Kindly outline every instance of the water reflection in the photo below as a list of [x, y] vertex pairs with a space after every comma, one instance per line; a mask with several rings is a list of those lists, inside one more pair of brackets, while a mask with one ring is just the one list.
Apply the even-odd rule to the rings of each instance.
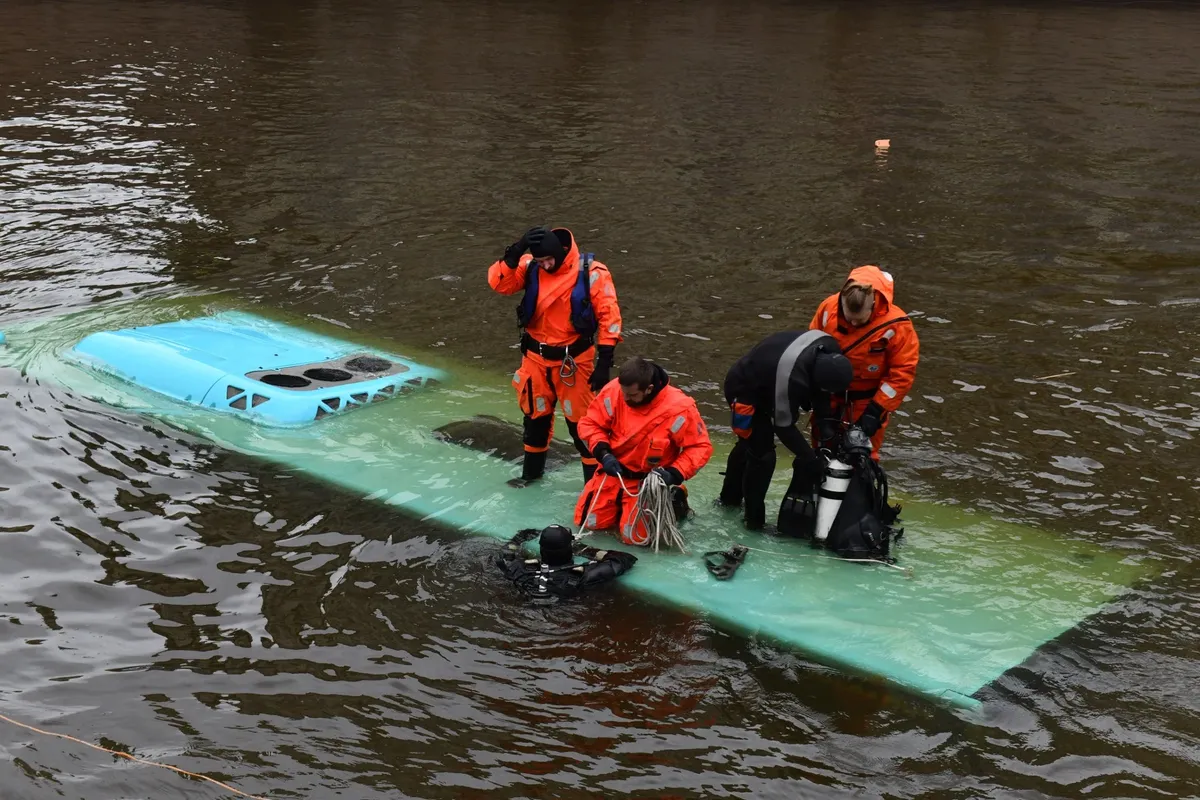
[[167, 283], [171, 275], [160, 252], [181, 227], [216, 224], [192, 205], [185, 175], [193, 165], [185, 151], [173, 139], [173, 129], [189, 123], [177, 120], [159, 121], [145, 113], [146, 103], [162, 103], [163, 86], [185, 81], [198, 96], [216, 88], [216, 79], [169, 61], [145, 65], [113, 63], [77, 79], [11, 86], [5, 118], [0, 119], [0, 225], [4, 229], [7, 290], [0, 312], [30, 312], [95, 300], [112, 299]]

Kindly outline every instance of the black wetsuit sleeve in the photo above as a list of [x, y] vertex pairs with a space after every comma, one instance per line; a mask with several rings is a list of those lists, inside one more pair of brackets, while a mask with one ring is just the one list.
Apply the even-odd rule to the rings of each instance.
[[807, 439], [795, 425], [784, 427], [775, 427], [775, 433], [782, 444], [797, 457], [808, 459], [816, 457]]
[[611, 581], [631, 569], [638, 559], [631, 554], [618, 551], [601, 551], [589, 547], [581, 550], [579, 554], [592, 559], [597, 559], [584, 566], [579, 588], [584, 588]]
[[509, 561], [502, 566], [505, 576], [509, 580], [521, 586], [523, 581], [527, 579], [529, 575], [536, 571], [528, 568], [523, 560], [519, 559], [515, 559]]
[[494, 563], [502, 571], [508, 573], [514, 562], [519, 562], [522, 554], [522, 544], [536, 537], [537, 531], [531, 529], [527, 529], [519, 532], [506, 543], [494, 559]]

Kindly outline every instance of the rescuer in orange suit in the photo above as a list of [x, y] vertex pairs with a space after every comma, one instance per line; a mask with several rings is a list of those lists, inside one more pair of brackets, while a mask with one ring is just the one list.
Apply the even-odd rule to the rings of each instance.
[[488, 280], [492, 290], [507, 295], [525, 292], [517, 310], [523, 360], [512, 381], [524, 419], [524, 457], [521, 477], [509, 482], [520, 487], [542, 477], [553, 430], [555, 405], [560, 402], [569, 431], [582, 460], [585, 482], [594, 474], [597, 462], [578, 434], [577, 425], [598, 390], [609, 382], [615, 346], [622, 341], [622, 320], [613, 281], [607, 267], [589, 253], [581, 255], [571, 232], [564, 228], [533, 227], [505, 250], [504, 256], [489, 267]]
[[713, 450], [708, 433], [694, 400], [669, 382], [668, 374], [657, 364], [636, 356], [621, 367], [618, 378], [602, 388], [578, 426], [579, 434], [600, 463], [600, 469], [586, 484], [576, 506], [575, 523], [596, 531], [618, 526], [622, 542], [631, 545], [647, 545], [651, 536], [643, 521], [632, 518], [641, 483], [653, 471], [668, 485], [677, 519], [687, 515], [685, 480], [691, 479], [709, 460]]
[[853, 379], [845, 396], [850, 405], [837, 396], [833, 398], [832, 419], [814, 419], [814, 440], [818, 447], [833, 449], [841, 428], [839, 419], [859, 427], [871, 438], [873, 459], [877, 460], [891, 413], [897, 409], [913, 385], [919, 357], [919, 341], [911, 320], [894, 302], [894, 281], [891, 274], [872, 264], [853, 269], [840, 292], [825, 299], [819, 306], [810, 324], [810, 329], [824, 332], [834, 337], [853, 366]]

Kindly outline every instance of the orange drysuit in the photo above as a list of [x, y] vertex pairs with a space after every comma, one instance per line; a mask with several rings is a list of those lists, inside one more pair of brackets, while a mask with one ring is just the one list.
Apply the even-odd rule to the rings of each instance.
[[845, 422], [855, 423], [872, 402], [883, 410], [881, 427], [872, 437], [872, 457], [877, 460], [891, 412], [897, 409], [913, 385], [919, 357], [919, 342], [915, 329], [904, 311], [894, 304], [894, 281], [890, 274], [873, 265], [865, 265], [852, 270], [844, 286], [853, 283], [867, 284], [875, 289], [872, 317], [864, 326], [850, 326], [841, 311], [840, 292], [825, 299], [819, 306], [810, 324], [810, 329], [823, 331], [836, 338], [844, 355], [853, 363], [854, 377], [848, 392], [849, 408], [838, 398], [834, 396], [833, 413]]
[[618, 380], [610, 381], [599, 393], [578, 425], [579, 435], [591, 450], [602, 442], [608, 445], [621, 464], [623, 477], [617, 478], [598, 470], [585, 486], [576, 505], [575, 522], [593, 530], [604, 530], [619, 525], [622, 542], [631, 545], [647, 545], [651, 535], [643, 520], [634, 519], [633, 511], [642, 480], [655, 467], [673, 468], [684, 481], [691, 479], [709, 460], [713, 450], [707, 430], [694, 400], [681, 390], [671, 385], [665, 371], [655, 364], [654, 394], [645, 405], [631, 406], [625, 401]]
[[[561, 400], [563, 414], [586, 466], [596, 464], [576, 434], [576, 424], [595, 396], [589, 385], [594, 365], [595, 353], [590, 340], [577, 331], [572, 321], [572, 295], [579, 283], [580, 253], [572, 234], [565, 227], [553, 230], [568, 252], [560, 267], [552, 273], [538, 269], [537, 298], [522, 338], [523, 360], [513, 379], [519, 405], [526, 418], [525, 451], [531, 453], [546, 452], [552, 435], [554, 407]], [[590, 285], [588, 294], [597, 323], [596, 344], [614, 346], [622, 341], [622, 321], [614, 285], [607, 266], [593, 259], [589, 272]], [[525, 291], [533, 256], [527, 253], [521, 257], [518, 268], [512, 269], [501, 259], [492, 264], [488, 272], [489, 286], [499, 294], [512, 295]]]

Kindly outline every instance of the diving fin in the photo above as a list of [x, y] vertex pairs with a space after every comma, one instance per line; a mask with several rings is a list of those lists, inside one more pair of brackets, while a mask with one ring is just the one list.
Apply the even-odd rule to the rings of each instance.
[[816, 516], [816, 504], [811, 495], [806, 497], [802, 495], [794, 496], [789, 494], [784, 497], [781, 503], [777, 523], [778, 533], [783, 536], [796, 538], [811, 539], [814, 532]]
[[739, 566], [743, 563], [748, 552], [748, 548], [741, 545], [734, 545], [728, 551], [711, 551], [704, 554], [703, 559], [708, 570], [719, 580], [727, 580], [732, 577]]

